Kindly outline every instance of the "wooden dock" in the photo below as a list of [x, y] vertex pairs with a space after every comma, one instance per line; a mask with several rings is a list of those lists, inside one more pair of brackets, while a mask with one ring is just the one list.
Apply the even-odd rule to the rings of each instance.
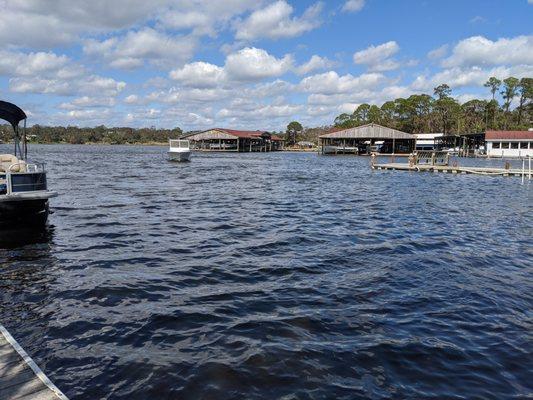
[[371, 165], [371, 168], [375, 170], [396, 170], [418, 172], [448, 173], [453, 174], [474, 174], [481, 175], [504, 176], [520, 176], [525, 175], [525, 179], [531, 179], [530, 173], [526, 170], [525, 172], [521, 169], [509, 169], [485, 167], [464, 167], [445, 165], [422, 165], [424, 164], [410, 165], [407, 163], [376, 163]]
[[4, 327], [0, 323], [0, 399], [3, 400], [69, 400], [48, 378]]

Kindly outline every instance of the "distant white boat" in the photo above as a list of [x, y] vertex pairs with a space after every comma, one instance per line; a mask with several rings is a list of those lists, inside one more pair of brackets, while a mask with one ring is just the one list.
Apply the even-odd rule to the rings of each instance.
[[191, 153], [190, 144], [189, 140], [179, 140], [169, 139], [169, 147], [168, 156], [170, 160], [175, 161], [183, 162], [184, 161], [190, 161]]

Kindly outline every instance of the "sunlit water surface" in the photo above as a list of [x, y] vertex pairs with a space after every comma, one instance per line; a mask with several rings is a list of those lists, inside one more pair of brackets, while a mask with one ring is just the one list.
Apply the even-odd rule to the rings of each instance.
[[[414, 173], [395, 171], [370, 171], [368, 157], [328, 157], [297, 153], [241, 154], [195, 154], [192, 163], [167, 163], [163, 147], [89, 146], [32, 146], [32, 159], [48, 162], [49, 186], [61, 194], [53, 200], [49, 226], [44, 232], [3, 232], [0, 239], [0, 320], [53, 380], [71, 399], [246, 399], [521, 398], [533, 395], [532, 376], [532, 187], [515, 178]], [[502, 160], [458, 160], [463, 165], [474, 163], [502, 166]]]

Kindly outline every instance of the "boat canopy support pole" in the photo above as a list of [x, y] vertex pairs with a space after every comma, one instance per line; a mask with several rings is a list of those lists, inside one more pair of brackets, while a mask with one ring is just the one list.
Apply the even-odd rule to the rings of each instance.
[[27, 145], [27, 139], [26, 124], [27, 120], [25, 117], [24, 121], [23, 132], [23, 151], [24, 149], [23, 158], [25, 160], [27, 160], [27, 154], [28, 150]]

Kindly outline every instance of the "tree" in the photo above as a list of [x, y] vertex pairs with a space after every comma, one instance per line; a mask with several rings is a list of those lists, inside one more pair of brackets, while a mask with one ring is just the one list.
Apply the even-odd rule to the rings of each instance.
[[518, 125], [520, 126], [522, 122], [522, 116], [525, 108], [528, 104], [531, 105], [533, 98], [533, 78], [522, 78], [519, 83], [518, 90], [520, 96], [519, 100], [518, 111]]
[[462, 116], [463, 124], [463, 129], [467, 132], [481, 132], [487, 129], [487, 102], [482, 100], [478, 100], [474, 99], [465, 103], [461, 107]]
[[296, 121], [291, 121], [287, 126], [287, 132], [286, 130], [289, 145], [293, 145], [296, 143], [297, 135], [303, 131], [303, 127], [300, 123]]
[[504, 107], [506, 112], [509, 112], [510, 106], [514, 98], [518, 93], [518, 89], [520, 81], [514, 77], [510, 77], [503, 80], [504, 88], [501, 92], [502, 96], [504, 100]]
[[451, 88], [446, 84], [442, 84], [434, 88], [434, 95], [435, 95], [439, 98], [437, 99], [442, 99], [450, 96], [451, 94]]
[[356, 126], [362, 125], [368, 123], [368, 116], [371, 106], [368, 104], [364, 103], [360, 105], [359, 105], [353, 114], [353, 118], [356, 122]]
[[368, 111], [368, 121], [371, 123], [381, 124], [381, 109], [377, 106], [375, 105], [371, 105]]
[[[440, 118], [442, 131], [444, 134], [451, 133], [452, 129], [452, 124], [456, 121], [458, 121], [458, 115], [461, 108], [458, 102], [454, 99], [450, 97], [443, 97], [435, 100], [435, 109]], [[457, 132], [459, 129], [457, 127]]]
[[384, 125], [392, 128], [396, 127], [396, 123], [395, 116], [396, 118], [395, 106], [395, 102], [393, 101], [386, 101], [381, 107], [381, 112], [382, 124], [385, 124]]
[[[531, 127], [533, 123], [533, 78], [525, 77], [519, 80], [513, 77], [507, 78], [502, 82], [492, 76], [484, 86], [490, 88], [494, 98], [490, 100], [473, 99], [462, 104], [452, 97], [451, 87], [444, 83], [434, 88], [434, 95], [422, 94], [415, 94], [405, 98], [400, 98], [384, 102], [380, 108], [366, 104], [359, 106], [352, 115], [348, 114], [341, 114], [335, 120], [335, 126], [343, 128], [357, 126], [363, 123], [372, 122], [378, 122], [383, 125], [410, 133], [433, 132], [442, 132], [448, 134], [456, 132], [479, 132], [490, 129], [513, 129], [522, 130]], [[500, 89], [505, 102], [501, 107], [496, 97]], [[513, 104], [518, 105], [514, 109]]]
[[490, 91], [492, 95], [492, 99], [495, 100], [495, 93], [498, 92], [502, 82], [501, 81], [495, 77], [490, 77], [488, 81], [484, 84], [484, 87], [490, 88]]
[[510, 107], [514, 98], [515, 98], [518, 93], [518, 89], [520, 81], [514, 77], [510, 77], [503, 80], [504, 87], [502, 91], [500, 92], [504, 100], [504, 108], [505, 112], [504, 125], [507, 130], [510, 118], [509, 113]]

